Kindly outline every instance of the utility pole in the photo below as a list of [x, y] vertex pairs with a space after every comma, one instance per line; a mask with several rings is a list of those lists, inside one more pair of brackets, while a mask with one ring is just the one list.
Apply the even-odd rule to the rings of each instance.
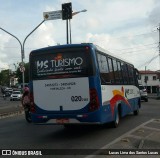
[[148, 81], [146, 74], [146, 69], [147, 67], [145, 65], [145, 76], [144, 80], [146, 89], [147, 89], [147, 79]]
[[[67, 44], [69, 44], [69, 35], [68, 30], [70, 26], [70, 31], [71, 31], [70, 20], [71, 18], [72, 20], [72, 3], [65, 3], [63, 4], [62, 5], [62, 19], [65, 20], [66, 20], [66, 36]], [[70, 45], [71, 43], [71, 32], [70, 33]]]
[[160, 69], [160, 23], [159, 26], [157, 29], [159, 32], [159, 71]]
[[68, 26], [68, 18], [66, 21], [66, 39], [68, 45], [69, 43], [69, 39]]
[[[159, 32], [159, 72], [160, 70], [160, 24], [159, 22], [159, 27], [157, 29]], [[157, 88], [157, 95], [159, 99], [160, 97], [160, 82], [159, 85]], [[159, 80], [160, 80], [160, 79], [159, 78]]]

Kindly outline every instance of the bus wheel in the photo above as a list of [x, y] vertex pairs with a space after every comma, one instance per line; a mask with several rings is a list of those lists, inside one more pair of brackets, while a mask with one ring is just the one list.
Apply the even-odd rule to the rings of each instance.
[[133, 113], [135, 116], [139, 114], [139, 105], [137, 109], [137, 111], [136, 109]]
[[115, 128], [117, 128], [119, 124], [120, 120], [120, 118], [119, 111], [117, 109], [115, 115], [115, 119], [112, 123], [112, 126]]
[[30, 112], [29, 111], [25, 111], [25, 118], [28, 123], [31, 123], [32, 122]]
[[146, 97], [145, 102], [148, 102], [148, 98], [147, 99]]
[[74, 125], [70, 124], [64, 124], [64, 127], [67, 129], [71, 129], [75, 127]]

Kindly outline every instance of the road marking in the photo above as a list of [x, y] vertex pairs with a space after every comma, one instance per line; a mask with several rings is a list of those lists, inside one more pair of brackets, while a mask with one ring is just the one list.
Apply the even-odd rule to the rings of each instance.
[[[143, 123], [144, 124], [142, 124], [127, 132], [114, 140], [108, 144], [107, 144], [98, 150], [105, 149], [107, 149], [112, 145], [121, 140], [125, 137], [129, 135], [132, 135], [130, 134], [137, 130], [141, 127], [145, 126], [145, 125], [154, 121], [156, 120], [154, 119], [152, 119], [148, 121]], [[98, 155], [95, 155], [101, 151], [96, 151], [98, 152], [94, 152], [93, 155], [89, 155], [84, 158], [92, 158]]]

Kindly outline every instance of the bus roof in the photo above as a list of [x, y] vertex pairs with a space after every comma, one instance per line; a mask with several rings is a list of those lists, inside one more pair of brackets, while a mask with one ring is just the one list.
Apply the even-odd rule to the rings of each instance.
[[59, 45], [51, 46], [43, 48], [38, 49], [31, 51], [31, 53], [35, 53], [39, 51], [43, 51], [53, 49], [53, 48], [58, 49], [68, 48], [73, 47], [86, 46], [90, 46], [99, 51], [103, 53], [108, 54], [108, 55], [117, 59], [121, 61], [123, 61], [133, 66], [133, 64], [126, 60], [122, 59], [122, 58], [115, 55], [99, 46], [92, 43], [82, 43], [80, 44], [69, 44]]
[[85, 46], [94, 45], [91, 43], [84, 43], [80, 44], [70, 44], [58, 45], [46, 47], [34, 50], [30, 53], [33, 53], [39, 51], [43, 51], [41, 50], [45, 51], [43, 50], [49, 50], [55, 48], [55, 49], [59, 49], [60, 47], [60, 49], [65, 48], [76, 47], [81, 46]]
[[98, 51], [99, 50], [101, 52], [102, 52], [109, 55], [110, 56], [120, 60], [121, 61], [123, 61], [133, 66], [134, 65], [130, 62], [122, 58], [115, 55], [107, 50], [106, 50], [101, 47], [97, 45], [95, 45]]

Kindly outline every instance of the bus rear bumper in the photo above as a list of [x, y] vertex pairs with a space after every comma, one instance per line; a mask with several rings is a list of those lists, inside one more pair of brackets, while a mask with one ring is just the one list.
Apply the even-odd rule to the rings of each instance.
[[78, 115], [63, 115], [65, 114], [61, 115], [55, 115], [49, 114], [51, 115], [39, 114], [31, 114], [32, 120], [33, 123], [38, 124], [57, 124], [61, 125], [68, 124], [102, 124], [97, 114], [97, 112], [94, 112], [94, 113]]
[[49, 121], [42, 123], [34, 123], [37, 125], [68, 125], [66, 124], [73, 125], [79, 125], [77, 124], [82, 125], [93, 125], [91, 124], [95, 125], [99, 125], [103, 123], [97, 122], [81, 122], [75, 119], [69, 119], [69, 121], [65, 122], [67, 121], [63, 121], [59, 122], [58, 120], [58, 123], [56, 119], [50, 119]]

